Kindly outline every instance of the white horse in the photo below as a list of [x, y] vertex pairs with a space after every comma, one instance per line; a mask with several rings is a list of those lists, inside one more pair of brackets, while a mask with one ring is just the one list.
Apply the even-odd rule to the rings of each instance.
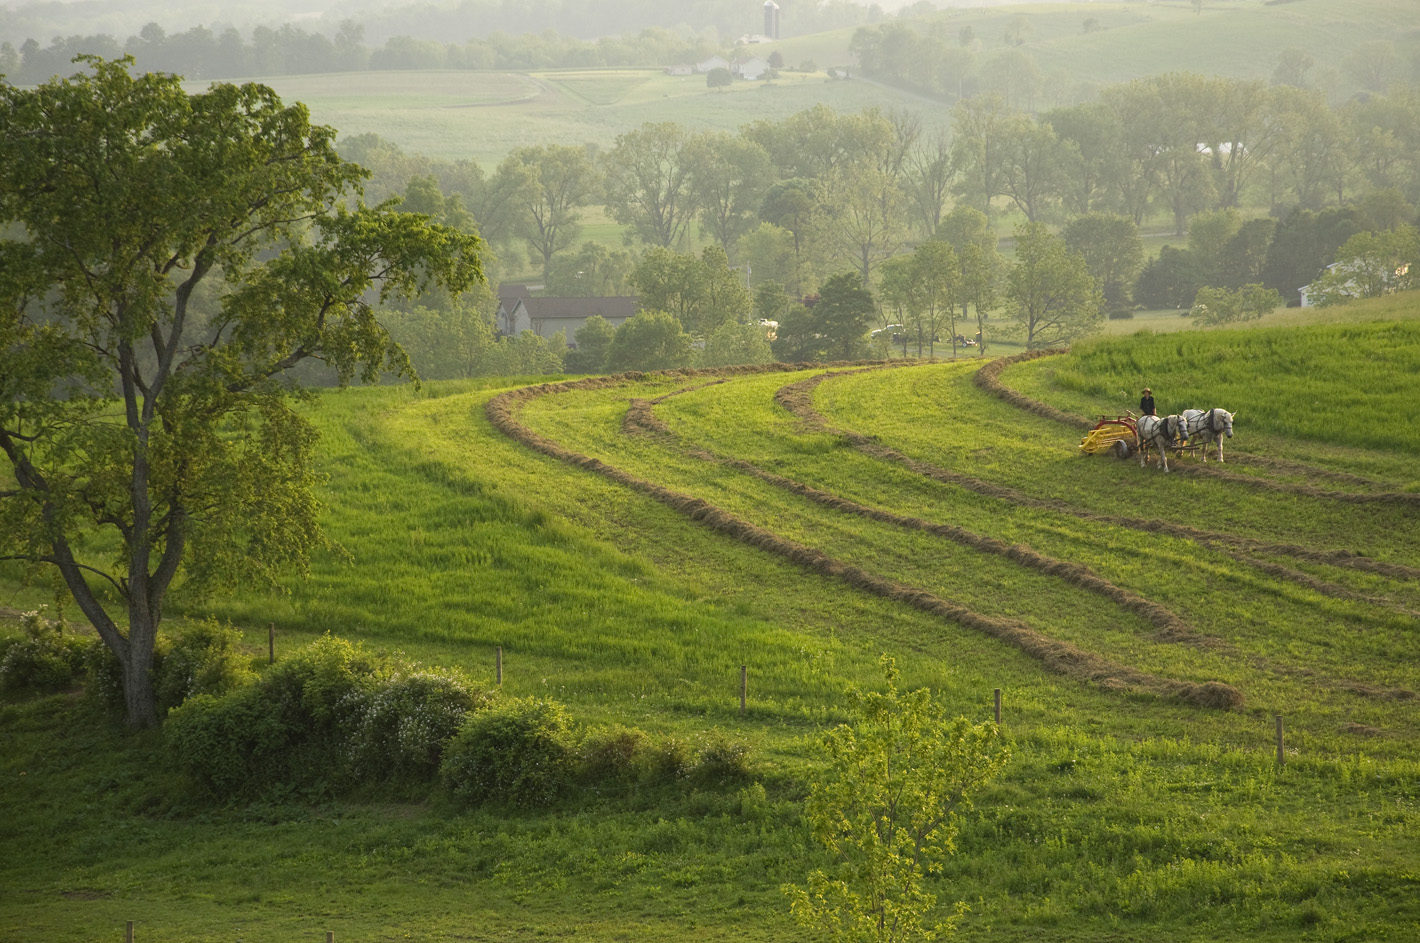
[[1195, 409], [1187, 409], [1182, 414], [1185, 423], [1187, 437], [1191, 440], [1196, 438], [1202, 441], [1202, 460], [1206, 463], [1209, 444], [1217, 442], [1218, 462], [1224, 462], [1223, 453], [1222, 438], [1232, 438], [1233, 430], [1234, 414], [1220, 408], [1214, 408], [1207, 411]]
[[1151, 447], [1158, 451], [1162, 470], [1168, 473], [1167, 452], [1170, 447], [1185, 438], [1185, 424], [1182, 416], [1174, 415], [1163, 417], [1145, 415], [1137, 421], [1136, 426], [1140, 447], [1140, 464], [1142, 469], [1146, 463], [1146, 452]]

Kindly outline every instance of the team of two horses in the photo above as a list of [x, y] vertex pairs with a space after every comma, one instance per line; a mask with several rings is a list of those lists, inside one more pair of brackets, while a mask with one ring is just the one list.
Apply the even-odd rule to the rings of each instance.
[[1169, 448], [1196, 441], [1201, 443], [1203, 460], [1206, 464], [1209, 446], [1216, 443], [1218, 462], [1224, 462], [1222, 440], [1232, 437], [1234, 414], [1220, 408], [1207, 410], [1187, 409], [1181, 414], [1162, 417], [1147, 415], [1137, 421], [1137, 432], [1141, 447], [1139, 451], [1141, 468], [1145, 465], [1147, 449], [1152, 448], [1158, 451], [1162, 471], [1168, 472], [1167, 453]]

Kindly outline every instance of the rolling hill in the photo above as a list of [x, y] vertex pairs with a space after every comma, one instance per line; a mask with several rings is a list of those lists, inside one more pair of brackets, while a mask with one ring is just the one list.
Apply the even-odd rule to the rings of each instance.
[[[986, 721], [999, 687], [1013, 762], [971, 813], [938, 891], [970, 905], [963, 940], [1407, 939], [1420, 925], [1417, 867], [1420, 577], [1420, 431], [1384, 418], [1420, 395], [1420, 329], [1412, 296], [1342, 310], [1338, 323], [1101, 339], [1070, 353], [1011, 361], [871, 364], [629, 376], [507, 388], [468, 383], [323, 394], [316, 406], [331, 548], [285, 594], [183, 604], [248, 627], [254, 661], [265, 661], [266, 622], [275, 622], [281, 652], [330, 632], [431, 663], [461, 666], [491, 685], [494, 648], [503, 648], [508, 694], [557, 698], [584, 724], [619, 723], [687, 740], [717, 729], [750, 745], [755, 782], [740, 789], [678, 788], [571, 798], [547, 813], [453, 809], [374, 796], [312, 805], [296, 794], [229, 809], [202, 803], [171, 777], [156, 739], [125, 737], [96, 723], [68, 696], [4, 705], [0, 837], [11, 851], [0, 871], [0, 934], [41, 941], [108, 938], [136, 919], [143, 939], [336, 938], [800, 940], [778, 888], [818, 862], [798, 820], [804, 770], [817, 762], [816, 733], [840, 720], [843, 688], [875, 685], [878, 654], [896, 655], [908, 686], [929, 685], [951, 711]], [[1076, 442], [1093, 415], [1123, 411], [1148, 381], [1166, 408], [1224, 406], [1239, 412], [1224, 466], [1182, 456], [1174, 473], [1077, 453]], [[739, 666], [750, 670], [749, 711], [738, 713]], [[1275, 717], [1285, 719], [1285, 765], [1276, 762]], [[39, 599], [12, 588], [12, 606]]]

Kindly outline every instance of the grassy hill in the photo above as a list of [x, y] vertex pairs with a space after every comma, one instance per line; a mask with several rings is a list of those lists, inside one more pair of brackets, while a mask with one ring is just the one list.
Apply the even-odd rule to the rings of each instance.
[[[1115, 338], [1005, 368], [998, 382], [1068, 415], [1056, 419], [999, 397], [975, 360], [892, 368], [630, 377], [520, 394], [469, 383], [327, 393], [316, 404], [331, 549], [285, 594], [180, 605], [248, 626], [253, 662], [265, 662], [266, 622], [277, 623], [279, 655], [328, 631], [492, 681], [494, 646], [504, 648], [506, 693], [557, 697], [585, 724], [616, 722], [687, 740], [717, 729], [749, 744], [757, 783], [729, 790], [671, 785], [618, 796], [578, 796], [543, 814], [392, 802], [385, 796], [311, 806], [298, 795], [218, 809], [183, 790], [154, 736], [130, 738], [95, 721], [68, 695], [0, 707], [0, 936], [40, 941], [119, 938], [124, 920], [137, 920], [140, 940], [392, 939], [801, 940], [778, 889], [820, 863], [799, 819], [804, 770], [816, 762], [814, 734], [840, 719], [845, 685], [875, 685], [878, 653], [895, 654], [909, 686], [929, 685], [953, 711], [984, 721], [999, 687], [1014, 760], [969, 816], [939, 893], [970, 904], [963, 940], [1406, 940], [1420, 932], [1419, 662], [1420, 552], [1420, 428], [1375, 421], [1420, 398], [1420, 325], [1410, 296], [1341, 310], [1335, 324]], [[1175, 473], [1077, 454], [1081, 417], [1124, 410], [1147, 381], [1168, 405], [1230, 406], [1240, 414], [1224, 467], [1183, 456]], [[739, 665], [750, 667], [750, 710], [738, 715]], [[1237, 694], [1229, 709], [1196, 694], [1211, 683]], [[1287, 764], [1274, 761], [1274, 716], [1287, 728]], [[19, 609], [41, 598], [10, 584], [1, 602]], [[568, 464], [573, 456], [597, 457], [601, 471]]]
[[[855, 112], [870, 106], [923, 108], [919, 96], [861, 81], [831, 81], [822, 73], [783, 73], [775, 82], [739, 83], [722, 90], [707, 89], [704, 75], [668, 76], [658, 69], [556, 70], [526, 74], [467, 72], [399, 72], [263, 78], [287, 100], [299, 100], [310, 106], [313, 120], [337, 127], [343, 136], [376, 131], [405, 150], [447, 160], [474, 158], [489, 168], [516, 146], [552, 143], [589, 143], [607, 149], [618, 135], [649, 121], [675, 121], [693, 130], [734, 130], [756, 119], [782, 119], [822, 101], [843, 112]], [[945, 109], [926, 118], [929, 124], [946, 121]]]

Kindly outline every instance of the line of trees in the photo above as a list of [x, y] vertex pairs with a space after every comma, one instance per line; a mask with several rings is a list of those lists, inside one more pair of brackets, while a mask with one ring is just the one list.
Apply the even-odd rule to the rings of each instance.
[[122, 41], [108, 34], [55, 36], [47, 47], [30, 37], [17, 48], [9, 42], [0, 43], [0, 72], [20, 84], [37, 83], [68, 72], [73, 57], [87, 53], [111, 58], [133, 55], [141, 71], [178, 73], [190, 79], [207, 79], [409, 69], [526, 70], [564, 67], [581, 68], [652, 66], [703, 60], [722, 47], [715, 35], [682, 36], [662, 28], [647, 28], [633, 34], [587, 41], [552, 32], [509, 35], [499, 33], [454, 43], [398, 35], [373, 48], [364, 42], [364, 26], [348, 19], [331, 35], [286, 24], [277, 28], [258, 26], [245, 36], [233, 26], [214, 31], [202, 25], [169, 35], [155, 22]]
[[[883, 306], [883, 318], [908, 327], [894, 334], [923, 353], [979, 335], [984, 343], [991, 310], [1010, 312], [1014, 331], [1030, 344], [1067, 340], [1098, 321], [1086, 308], [1125, 318], [1136, 305], [1190, 309], [1204, 287], [1235, 292], [1259, 285], [1293, 304], [1351, 237], [1415, 223], [1420, 172], [1420, 91], [1408, 87], [1333, 111], [1312, 92], [1189, 75], [1168, 75], [1105, 89], [1098, 102], [1037, 116], [1011, 111], [994, 95], [958, 104], [956, 138], [926, 133], [916, 115], [872, 109], [845, 115], [820, 104], [783, 120], [750, 122], [737, 133], [693, 132], [674, 122], [649, 123], [621, 134], [609, 149], [551, 145], [518, 148], [489, 173], [472, 161], [438, 162], [407, 154], [372, 134], [343, 141], [341, 153], [374, 171], [368, 196], [400, 195], [428, 213], [437, 194], [508, 259], [524, 252], [554, 295], [619, 295], [649, 291], [646, 272], [700, 240], [712, 242], [726, 277], [751, 289], [774, 284], [793, 304], [818, 292], [828, 277], [850, 270]], [[1004, 273], [989, 213], [1024, 217], [1017, 255], [1075, 285], [1055, 300], [1068, 315], [1061, 321], [1023, 298], [1027, 285]], [[794, 341], [802, 315], [780, 317], [782, 304], [740, 301], [734, 322], [748, 324], [751, 314], [785, 325], [774, 353], [801, 359], [835, 346]], [[1165, 212], [1188, 237], [1146, 264], [1139, 223]], [[582, 242], [582, 216], [596, 205], [627, 228], [625, 246]], [[716, 328], [670, 303], [646, 306], [674, 316], [698, 345]], [[1248, 218], [1239, 205], [1274, 205], [1272, 216]], [[1210, 320], [1241, 307], [1212, 304]], [[1385, 158], [1368, 143], [1393, 142]], [[1092, 287], [1067, 272], [1076, 267], [1088, 274]], [[1297, 124], [1299, 101], [1312, 124]]]

